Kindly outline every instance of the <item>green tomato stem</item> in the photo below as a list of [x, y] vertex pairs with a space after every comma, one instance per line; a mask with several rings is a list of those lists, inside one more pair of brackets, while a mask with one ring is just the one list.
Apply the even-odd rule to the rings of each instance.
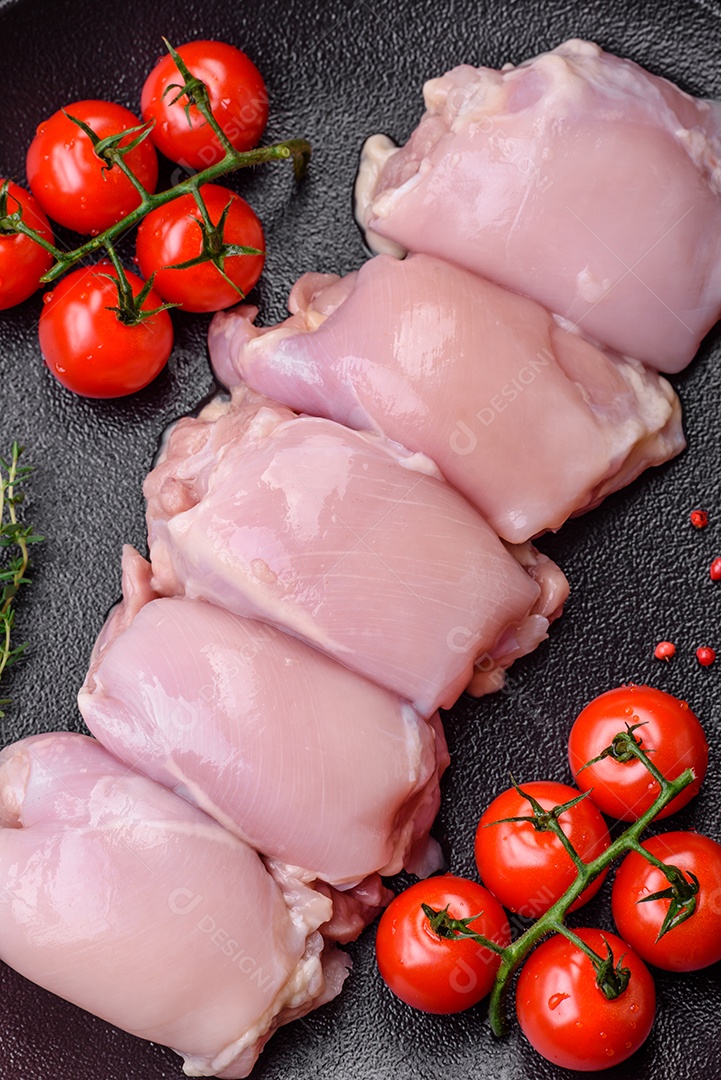
[[136, 190], [140, 196], [142, 201], [151, 198], [147, 190], [126, 162], [124, 153], [120, 151], [113, 151], [110, 155], [113, 165], [120, 169]]
[[562, 922], [557, 922], [553, 928], [557, 933], [562, 935], [587, 956], [596, 973], [596, 985], [608, 1000], [612, 1000], [621, 995], [627, 988], [630, 978], [630, 969], [623, 967], [623, 956], [614, 964], [614, 955], [610, 945], [604, 937], [607, 953], [605, 957], [601, 957], [585, 942]]
[[102, 249], [107, 249], [107, 245], [136, 225], [150, 212], [185, 194], [193, 194], [198, 187], [238, 169], [271, 161], [309, 159], [311, 151], [310, 144], [305, 139], [291, 139], [280, 143], [246, 152], [228, 151], [220, 161], [165, 191], [151, 195], [141, 195], [141, 202], [136, 209], [111, 227], [72, 251], [60, 253], [46, 243], [31, 229], [24, 226], [21, 230], [56, 255], [56, 262], [41, 280], [46, 283], [54, 282], [78, 262]]
[[664, 874], [672, 886], [679, 884], [686, 885], [686, 879], [681, 871], [676, 867], [670, 864], [666, 864], [655, 856], [643, 846], [640, 842], [636, 841], [631, 843], [630, 849], [642, 856], [645, 860], [658, 869]]
[[656, 767], [649, 756], [635, 740], [631, 739], [628, 746], [628, 752], [640, 760], [644, 765], [648, 771], [663, 789], [664, 784], [669, 783], [663, 775]]
[[65, 258], [65, 253], [59, 249], [28, 225], [21, 220], [14, 223], [12, 233], [20, 233], [28, 237], [51, 254], [57, 260]]

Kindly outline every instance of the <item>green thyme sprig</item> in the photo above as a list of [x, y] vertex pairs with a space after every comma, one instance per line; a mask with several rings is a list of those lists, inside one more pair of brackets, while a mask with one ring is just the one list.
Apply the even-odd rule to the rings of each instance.
[[[35, 533], [32, 527], [19, 520], [18, 511], [25, 497], [20, 487], [33, 469], [19, 464], [24, 448], [13, 441], [9, 462], [0, 457], [0, 681], [7, 669], [20, 659], [26, 648], [26, 643], [15, 645], [13, 637], [17, 599], [22, 587], [30, 583], [28, 571], [30, 561], [29, 545], [40, 542], [43, 538]], [[0, 717], [4, 716], [3, 706], [8, 704], [9, 699], [0, 699]]]

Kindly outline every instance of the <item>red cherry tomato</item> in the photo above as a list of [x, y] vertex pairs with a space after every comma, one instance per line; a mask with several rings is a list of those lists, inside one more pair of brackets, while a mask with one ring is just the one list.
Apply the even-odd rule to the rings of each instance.
[[[476, 834], [475, 853], [479, 874], [484, 884], [505, 907], [526, 917], [537, 918], [557, 901], [576, 878], [576, 869], [559, 838], [549, 830], [538, 831], [530, 821], [490, 824], [506, 818], [531, 815], [533, 809], [528, 801], [512, 787], [499, 795], [482, 815]], [[599, 811], [587, 798], [559, 816], [559, 823], [584, 862], [591, 862], [611, 844], [608, 829]], [[581, 794], [577, 789], [555, 782], [538, 781], [521, 785], [521, 789], [535, 798], [545, 811], [566, 803]], [[583, 906], [598, 890], [605, 876], [605, 871], [575, 901], [570, 910]]]
[[[22, 302], [35, 292], [42, 276], [51, 266], [53, 258], [44, 248], [28, 237], [17, 233], [4, 233], [0, 227], [0, 310], [4, 310]], [[47, 241], [53, 244], [53, 234], [46, 216], [31, 195], [16, 184], [9, 182], [6, 212], [8, 217], [22, 210], [22, 220], [41, 235]], [[0, 190], [6, 181], [0, 178]]]
[[[154, 274], [154, 289], [164, 300], [179, 304], [186, 310], [197, 312], [217, 311], [237, 303], [243, 297], [221, 274], [210, 261], [182, 270], [164, 269], [173, 264], [182, 263], [199, 255], [202, 250], [201, 213], [192, 195], [184, 195], [151, 212], [143, 221], [138, 229], [136, 252], [142, 273], [147, 278]], [[224, 187], [207, 184], [200, 189], [212, 223], [217, 225], [226, 206], [231, 204], [223, 232], [223, 243], [243, 245], [263, 251], [265, 244], [261, 223], [249, 205], [238, 195]], [[228, 256], [224, 262], [224, 273], [246, 295], [257, 281], [265, 260], [262, 255]]]
[[[126, 216], [140, 204], [140, 195], [116, 165], [110, 168], [96, 155], [90, 138], [59, 110], [39, 126], [27, 153], [27, 174], [31, 190], [49, 217], [78, 233], [99, 233]], [[66, 105], [65, 112], [83, 121], [102, 139], [140, 125], [140, 120], [129, 110], [115, 103], [93, 100], [85, 100]], [[157, 156], [150, 139], [146, 139], [126, 155], [125, 162], [148, 191], [154, 192], [158, 175]], [[128, 136], [121, 145], [129, 143], [135, 136]]]
[[444, 1014], [462, 1011], [474, 1005], [490, 992], [500, 961], [497, 954], [472, 939], [454, 939], [441, 936], [433, 931], [421, 905], [425, 903], [438, 912], [447, 907], [452, 918], [462, 919], [478, 915], [469, 925], [470, 929], [503, 947], [510, 943], [510, 931], [507, 918], [501, 907], [488, 891], [475, 882], [445, 874], [419, 882], [398, 895], [384, 912], [379, 924], [376, 940], [377, 963], [383, 979], [396, 996], [413, 1007], [429, 1013]]
[[686, 703], [662, 691], [646, 686], [628, 685], [608, 691], [590, 702], [577, 717], [569, 736], [569, 758], [571, 770], [581, 790], [592, 790], [590, 798], [605, 813], [619, 820], [635, 821], [649, 808], [659, 793], [659, 786], [639, 760], [621, 762], [608, 757], [584, 769], [583, 765], [601, 753], [628, 724], [644, 723], [633, 733], [658, 770], [669, 779], [675, 779], [688, 767], [694, 770], [696, 779], [657, 816], [661, 819], [682, 808], [697, 794], [705, 775], [708, 762], [708, 746], [704, 732], [697, 718]]
[[[91, 267], [75, 270], [60, 281], [47, 296], [39, 324], [40, 347], [48, 367], [65, 387], [83, 396], [102, 398], [123, 396], [141, 389], [153, 380], [165, 365], [172, 349], [173, 334], [171, 321], [167, 311], [163, 311], [136, 325], [124, 325], [109, 308], [119, 304], [116, 286], [103, 275], [116, 276], [110, 263], [101, 263]], [[162, 303], [152, 289], [143, 305], [144, 310], [152, 310]], [[127, 276], [135, 296], [141, 291], [144, 282], [129, 272]]]
[[635, 852], [629, 854], [618, 869], [612, 892], [612, 905], [614, 920], [621, 935], [644, 960], [659, 967], [674, 971], [693, 971], [721, 961], [721, 845], [705, 836], [689, 832], [671, 832], [650, 838], [642, 846], [663, 862], [677, 867], [687, 876], [689, 872], [695, 875], [699, 882], [695, 911], [691, 917], [680, 923], [656, 940], [671, 903], [670, 898], [644, 902], [644, 897], [669, 889], [670, 884], [664, 873]]
[[[262, 76], [251, 60], [240, 50], [230, 45], [215, 41], [200, 40], [180, 46], [177, 51], [193, 76], [201, 80], [207, 86], [212, 114], [235, 149], [239, 151], [249, 150], [256, 146], [265, 128], [268, 117], [268, 96]], [[155, 120], [152, 137], [158, 149], [170, 159], [193, 169], [200, 170], [222, 159], [224, 151], [215, 135], [195, 105], [191, 105], [187, 115], [185, 109], [189, 101], [184, 94], [176, 102], [177, 88], [165, 93], [168, 87], [181, 87], [185, 81], [170, 54], [161, 59], [146, 79], [141, 95], [141, 110], [144, 121]]]
[[655, 989], [652, 977], [641, 959], [616, 935], [594, 929], [581, 929], [574, 932], [599, 955], [606, 957], [605, 941], [610, 945], [616, 962], [623, 957], [622, 964], [631, 971], [630, 983], [618, 997], [608, 1000], [596, 983], [596, 972], [590, 960], [579, 947], [560, 935], [549, 938], [535, 949], [521, 970], [516, 990], [516, 1009], [520, 1025], [533, 1047], [546, 1059], [564, 1068], [580, 1071], [598, 1071], [623, 1062], [641, 1046], [650, 1033], [655, 1013]]

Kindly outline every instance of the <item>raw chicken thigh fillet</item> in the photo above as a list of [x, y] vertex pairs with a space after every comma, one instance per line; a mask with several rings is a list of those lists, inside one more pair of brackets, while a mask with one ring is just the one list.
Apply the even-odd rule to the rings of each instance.
[[[566, 590], [552, 590], [553, 610], [546, 606], [550, 593], [535, 579], [549, 571], [563, 577], [548, 559], [527, 570], [503, 546], [487, 524], [458, 493], [440, 479], [433, 462], [377, 435], [355, 432], [325, 419], [301, 417], [240, 387], [231, 402], [212, 402], [196, 419], [181, 419], [169, 436], [163, 458], [145, 482], [153, 587], [161, 594], [204, 599], [236, 613], [271, 623], [313, 645], [352, 669], [412, 702], [423, 717], [452, 704], [470, 682], [478, 657], [490, 658], [491, 666], [508, 666], [507, 636], [524, 637], [529, 619], [534, 627], [533, 647], [545, 637], [549, 620], [557, 614]], [[496, 644], [501, 644], [503, 656], [495, 663]]]
[[346, 975], [347, 957], [327, 944], [318, 929], [333, 913], [330, 899], [298, 884], [291, 904], [255, 852], [185, 800], [121, 764], [92, 739], [68, 732], [26, 738], [0, 752], [0, 872], [4, 901], [0, 932], [0, 957], [26, 977], [136, 1035], [170, 1046], [183, 1056], [187, 1076], [246, 1077], [273, 1029], [337, 995]]
[[372, 429], [432, 458], [446, 478], [475, 505], [500, 535], [515, 544], [560, 525], [571, 515], [596, 506], [605, 495], [632, 481], [644, 468], [663, 462], [684, 448], [679, 401], [668, 382], [639, 364], [602, 351], [562, 326], [539, 305], [431, 256], [413, 255], [402, 261], [380, 255], [342, 279], [332, 275], [306, 274], [289, 294], [290, 319], [273, 328], [255, 327], [253, 307], [215, 315], [208, 341], [216, 374], [228, 386], [245, 380], [250, 386], [293, 407], [355, 427]]
[[203, 601], [173, 598], [137, 600], [151, 568], [129, 547], [124, 554], [125, 601], [113, 613], [96, 649], [86, 683], [79, 697], [80, 710], [91, 732], [118, 758], [188, 798], [264, 855], [289, 863], [306, 880], [320, 879], [344, 889], [361, 883], [368, 875], [437, 869], [443, 860], [428, 833], [440, 805], [439, 776], [448, 760], [439, 717], [429, 723], [395, 695], [376, 686], [298, 640], [270, 626], [239, 617]]
[[356, 188], [356, 214], [371, 247], [377, 251], [420, 251], [441, 256], [535, 299], [577, 325], [584, 334], [663, 371], [677, 372], [693, 358], [701, 338], [721, 315], [721, 256], [717, 239], [721, 231], [720, 105], [694, 98], [628, 60], [609, 55], [594, 44], [575, 39], [522, 64], [497, 70], [460, 66], [424, 84], [425, 114], [406, 145], [399, 149], [385, 136], [374, 136], [366, 143]]

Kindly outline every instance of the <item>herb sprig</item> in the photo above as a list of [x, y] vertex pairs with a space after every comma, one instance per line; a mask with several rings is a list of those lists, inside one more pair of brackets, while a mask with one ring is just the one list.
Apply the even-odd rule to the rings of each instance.
[[[22, 587], [30, 583], [28, 572], [30, 560], [29, 546], [42, 540], [29, 525], [23, 524], [18, 517], [18, 510], [24, 499], [24, 494], [19, 488], [32, 471], [32, 467], [19, 464], [24, 447], [13, 441], [9, 462], [0, 457], [0, 681], [7, 669], [20, 659], [26, 648], [26, 643], [15, 645], [13, 638], [17, 598]], [[3, 706], [8, 705], [9, 699], [0, 699], [0, 719], [4, 716]]]

